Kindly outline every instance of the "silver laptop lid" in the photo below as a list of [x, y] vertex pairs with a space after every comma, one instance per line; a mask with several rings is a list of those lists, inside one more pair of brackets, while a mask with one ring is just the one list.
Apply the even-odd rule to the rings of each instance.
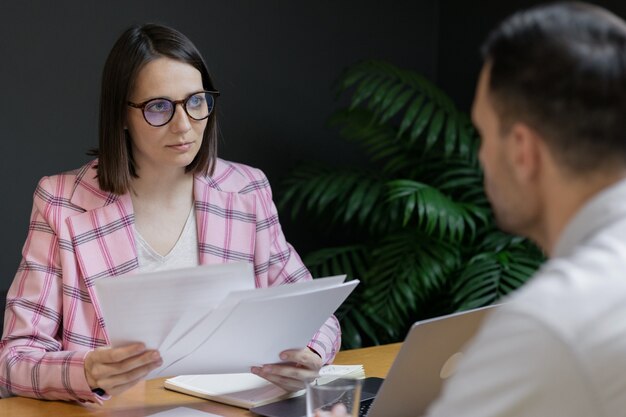
[[453, 374], [455, 364], [462, 355], [463, 348], [475, 335], [485, 316], [497, 306], [490, 306], [417, 322], [412, 326], [393, 364], [366, 417], [405, 417], [409, 415], [423, 415], [432, 401], [438, 397], [444, 380]]

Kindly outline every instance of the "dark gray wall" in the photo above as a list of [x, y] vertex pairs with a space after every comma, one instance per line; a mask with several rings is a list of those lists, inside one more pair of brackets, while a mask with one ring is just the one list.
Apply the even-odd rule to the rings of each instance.
[[[276, 187], [294, 165], [306, 159], [334, 163], [363, 162], [350, 146], [339, 140], [336, 132], [324, 126], [327, 118], [337, 106], [330, 86], [343, 68], [363, 58], [379, 58], [423, 73], [441, 86], [462, 109], [469, 112], [477, 73], [482, 65], [477, 49], [492, 26], [515, 10], [541, 2], [536, 0], [487, 0], [476, 2], [461, 0], [397, 0], [386, 2], [369, 0], [319, 1], [315, 2], [239, 0], [227, 1], [193, 0], [182, 2], [160, 0], [95, 2], [78, 0], [74, 1], [0, 3], [0, 84], [3, 95], [0, 105], [0, 156], [0, 193], [4, 198], [1, 212], [6, 226], [0, 234], [0, 290], [9, 286], [15, 272], [26, 233], [34, 188], [39, 177], [76, 167], [88, 160], [84, 152], [96, 145], [97, 106], [100, 71], [109, 48], [121, 31], [131, 23], [155, 21], [176, 27], [191, 38], [201, 50], [220, 89], [222, 139], [220, 156], [262, 168]], [[316, 229], [293, 223], [284, 213], [281, 222], [289, 239], [301, 253], [319, 245]], [[626, 1], [607, 0], [595, 2], [626, 18]]]
[[[482, 63], [479, 51], [480, 46], [490, 32], [497, 24], [515, 11], [551, 1], [527, 0], [483, 0], [476, 2], [461, 0], [437, 0], [439, 14], [438, 29], [438, 45], [436, 78], [439, 85], [443, 90], [450, 94], [460, 109], [469, 113], [474, 94], [475, 83]], [[590, 2], [606, 8], [619, 15], [622, 19], [626, 19], [626, 0], [602, 0]]]
[[[0, 6], [0, 79], [2, 94], [0, 102], [0, 156], [0, 193], [3, 197], [2, 214], [5, 226], [0, 236], [0, 289], [9, 287], [18, 265], [30, 215], [33, 190], [40, 177], [80, 166], [89, 159], [84, 153], [97, 144], [97, 112], [100, 71], [110, 47], [122, 30], [132, 23], [155, 21], [175, 27], [192, 39], [202, 52], [222, 94], [220, 117], [223, 139], [220, 144], [220, 156], [260, 167], [276, 185], [296, 163], [307, 159], [338, 163], [359, 161], [352, 148], [338, 140], [336, 132], [325, 127], [326, 120], [336, 107], [331, 85], [345, 67], [364, 58], [384, 59], [404, 67], [413, 68], [432, 78], [436, 75], [438, 6], [436, 0], [421, 0], [384, 2], [365, 0], [301, 2], [297, 1], [219, 1], [198, 0], [179, 2], [168, 0], [99, 2], [77, 0], [73, 1], [3, 2]], [[301, 251], [315, 244], [283, 215], [283, 226], [289, 239]]]

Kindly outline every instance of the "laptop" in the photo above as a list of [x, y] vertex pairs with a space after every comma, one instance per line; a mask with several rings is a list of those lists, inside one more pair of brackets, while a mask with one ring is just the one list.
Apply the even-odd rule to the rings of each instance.
[[[421, 415], [425, 413], [431, 402], [437, 398], [445, 380], [454, 373], [455, 365], [462, 356], [465, 345], [473, 338], [486, 315], [498, 305], [494, 305], [417, 322], [413, 324], [385, 380], [378, 378], [366, 378], [362, 390], [360, 417], [406, 417], [406, 415]], [[301, 396], [250, 409], [256, 414], [267, 417], [306, 417], [306, 399]]]

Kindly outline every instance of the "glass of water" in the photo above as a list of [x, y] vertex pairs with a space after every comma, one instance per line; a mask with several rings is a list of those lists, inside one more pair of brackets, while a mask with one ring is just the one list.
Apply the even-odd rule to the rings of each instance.
[[307, 417], [315, 417], [317, 411], [329, 411], [335, 406], [339, 404], [343, 404], [346, 410], [347, 416], [354, 417], [358, 417], [361, 397], [362, 380], [353, 378], [339, 377], [329, 382], [322, 385], [317, 384], [316, 380], [311, 382], [306, 385], [306, 395]]

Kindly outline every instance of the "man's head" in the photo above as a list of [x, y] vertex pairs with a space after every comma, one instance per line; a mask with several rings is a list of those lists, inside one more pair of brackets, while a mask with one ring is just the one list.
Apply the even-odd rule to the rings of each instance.
[[483, 47], [485, 63], [479, 82], [473, 112], [474, 121], [483, 139], [480, 156], [485, 172], [485, 185], [500, 227], [516, 233], [526, 234], [539, 223], [545, 202], [535, 197], [539, 190], [538, 175], [552, 175], [544, 164], [548, 158], [555, 172], [574, 181], [622, 170], [626, 167], [626, 23], [604, 9], [581, 3], [561, 3], [530, 9], [513, 15], [500, 24], [489, 36]]

